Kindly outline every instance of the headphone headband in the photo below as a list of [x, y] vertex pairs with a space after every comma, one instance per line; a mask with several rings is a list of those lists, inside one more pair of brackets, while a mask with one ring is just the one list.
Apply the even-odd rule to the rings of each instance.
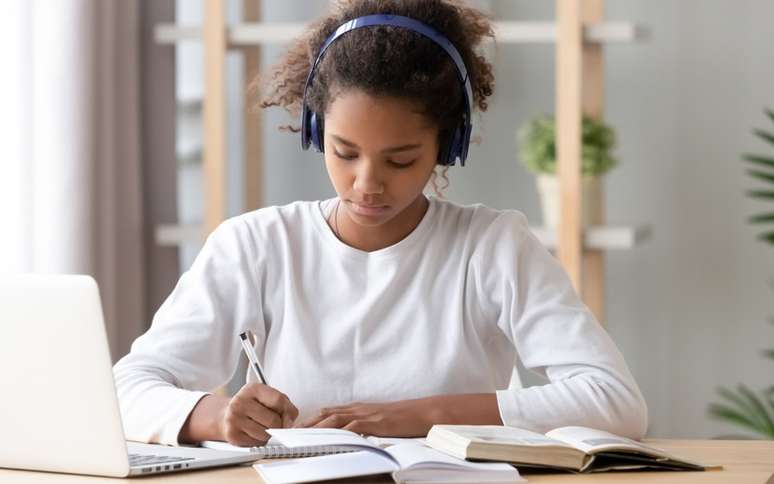
[[309, 72], [304, 88], [302, 104], [302, 116], [301, 125], [302, 147], [305, 151], [313, 143], [318, 151], [323, 152], [323, 141], [320, 136], [322, 123], [317, 117], [316, 113], [310, 113], [306, 103], [307, 91], [313, 79], [317, 67], [328, 47], [336, 40], [347, 33], [360, 28], [374, 26], [393, 26], [408, 29], [429, 39], [444, 50], [455, 64], [458, 77], [463, 87], [464, 102], [464, 112], [460, 125], [455, 128], [449, 148], [439, 161], [447, 165], [454, 165], [458, 158], [464, 167], [469, 144], [470, 134], [472, 130], [471, 121], [472, 88], [464, 61], [455, 47], [447, 38], [434, 28], [417, 20], [405, 16], [382, 14], [375, 14], [356, 18], [342, 24], [325, 40]]

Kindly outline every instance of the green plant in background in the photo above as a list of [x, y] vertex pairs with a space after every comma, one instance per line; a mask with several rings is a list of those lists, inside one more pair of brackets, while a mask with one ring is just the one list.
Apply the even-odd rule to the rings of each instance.
[[[517, 138], [522, 162], [532, 173], [556, 175], [555, 119], [547, 114], [531, 120], [518, 130]], [[617, 160], [609, 153], [615, 145], [615, 134], [612, 128], [602, 122], [590, 118], [584, 117], [582, 123], [582, 176], [594, 176], [603, 175], [617, 164]]]
[[[739, 384], [736, 390], [721, 388], [717, 391], [723, 399], [723, 403], [714, 403], [709, 406], [709, 414], [713, 417], [733, 424], [774, 440], [774, 384], [763, 391], [759, 395], [743, 384]], [[774, 201], [774, 154], [767, 156], [745, 154], [741, 158], [755, 168], [746, 170], [748, 175], [767, 184], [767, 188], [747, 191], [747, 195], [753, 198]], [[765, 224], [774, 222], [774, 210], [749, 217], [748, 222], [755, 224]], [[774, 134], [756, 128], [752, 133], [774, 147]], [[774, 246], [774, 229], [761, 233], [758, 238]], [[774, 359], [774, 349], [764, 350], [764, 356]], [[766, 109], [765, 112], [769, 119], [774, 123], [774, 111]], [[774, 290], [774, 279], [770, 284]], [[769, 318], [770, 322], [774, 323], [774, 318]]]
[[[774, 201], [774, 153], [770, 156], [748, 155], [743, 155], [743, 160], [753, 165], [757, 169], [748, 169], [747, 173], [752, 177], [762, 181], [770, 185], [768, 189], [758, 190], [752, 190], [748, 192], [749, 197]], [[774, 209], [773, 211], [757, 215], [750, 217], [749, 222], [758, 224], [774, 222]], [[755, 129], [754, 134], [769, 144], [774, 145], [774, 134], [759, 129]], [[769, 243], [774, 244], [774, 230], [761, 234], [759, 238]], [[765, 112], [771, 121], [774, 122], [774, 111], [767, 109]]]

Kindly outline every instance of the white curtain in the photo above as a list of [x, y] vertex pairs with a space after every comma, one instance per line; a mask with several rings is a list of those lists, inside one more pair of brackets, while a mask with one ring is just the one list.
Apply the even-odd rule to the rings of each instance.
[[115, 0], [3, 0], [0, 4], [0, 192], [0, 272], [77, 273], [92, 274], [99, 282], [113, 358], [125, 354], [132, 340], [145, 328], [141, 177], [139, 125], [139, 51], [138, 2]]

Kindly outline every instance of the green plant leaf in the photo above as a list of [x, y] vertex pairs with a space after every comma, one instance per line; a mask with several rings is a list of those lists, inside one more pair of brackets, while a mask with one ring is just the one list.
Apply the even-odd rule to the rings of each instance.
[[728, 408], [734, 409], [757, 427], [761, 427], [765, 426], [765, 422], [761, 420], [754, 407], [743, 395], [725, 387], [722, 387], [717, 390], [719, 395], [724, 399], [731, 403], [731, 404]]
[[772, 109], [765, 108], [764, 111], [770, 119], [774, 122], [774, 111], [770, 110]]
[[769, 405], [769, 406], [774, 412], [774, 385], [773, 385], [766, 390], [764, 390], [764, 395], [766, 400]]
[[[519, 128], [516, 133], [520, 159], [522, 163], [529, 171], [540, 174], [555, 174], [557, 167], [556, 141], [555, 137], [556, 125], [554, 117], [549, 115], [541, 115], [532, 119]], [[581, 127], [581, 171], [584, 176], [602, 175], [617, 165], [618, 161], [610, 153], [616, 142], [616, 136], [612, 128], [603, 122], [587, 117], [583, 117]]]
[[748, 217], [748, 223], [763, 223], [774, 222], [774, 213], [767, 213], [763, 214], [760, 214]]
[[772, 191], [758, 190], [751, 190], [747, 192], [747, 195], [753, 198], [769, 198], [774, 199], [774, 192]]
[[734, 409], [725, 405], [719, 404], [710, 404], [708, 411], [709, 415], [717, 419], [726, 421], [751, 430], [757, 433], [763, 433], [763, 431], [753, 422], [748, 418]]
[[743, 384], [739, 384], [738, 387], [739, 394], [745, 397], [750, 403], [750, 404], [754, 409], [755, 413], [758, 417], [758, 420], [763, 424], [767, 434], [774, 435], [774, 420], [764, 405], [755, 393]]
[[768, 358], [773, 359], [774, 359], [774, 349], [763, 350], [763, 355]]
[[774, 158], [770, 158], [765, 156], [748, 154], [744, 154], [742, 157], [743, 160], [746, 161], [767, 167], [774, 168]]
[[717, 390], [721, 397], [731, 402], [731, 406], [725, 406], [727, 410], [731, 410], [748, 421], [751, 426], [758, 432], [774, 436], [774, 424], [766, 409], [751, 390], [741, 383], [735, 391], [722, 387]]
[[752, 177], [771, 183], [774, 183], [774, 174], [772, 174], [757, 170], [747, 170], [747, 174]]
[[768, 143], [774, 144], [774, 134], [769, 133], [765, 131], [758, 129], [757, 129], [753, 131], [754, 134], [765, 141], [770, 142]]
[[774, 244], [774, 230], [773, 232], [769, 232], [761, 234], [757, 237], [758, 239], [769, 243]]

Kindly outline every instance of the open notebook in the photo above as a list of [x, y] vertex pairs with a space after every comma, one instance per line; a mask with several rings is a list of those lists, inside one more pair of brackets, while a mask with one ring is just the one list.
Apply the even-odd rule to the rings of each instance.
[[[307, 445], [299, 447], [287, 447], [283, 445], [275, 438], [271, 438], [264, 446], [242, 447], [219, 441], [203, 441], [200, 445], [207, 448], [218, 450], [252, 453], [257, 460], [266, 459], [297, 458], [355, 452], [360, 449], [345, 446], [325, 445]], [[365, 439], [377, 447], [384, 448], [394, 445], [409, 443], [425, 444], [425, 438], [393, 438], [370, 436]]]
[[479, 483], [512, 482], [523, 480], [513, 466], [501, 463], [473, 463], [447, 455], [416, 442], [402, 443], [383, 448], [352, 432], [341, 429], [311, 428], [293, 429], [268, 429], [274, 440], [289, 448], [332, 446], [349, 449], [353, 452], [298, 459], [284, 460], [275, 462], [255, 464], [254, 467], [267, 484], [297, 483], [389, 473], [397, 483], [431, 482]]

